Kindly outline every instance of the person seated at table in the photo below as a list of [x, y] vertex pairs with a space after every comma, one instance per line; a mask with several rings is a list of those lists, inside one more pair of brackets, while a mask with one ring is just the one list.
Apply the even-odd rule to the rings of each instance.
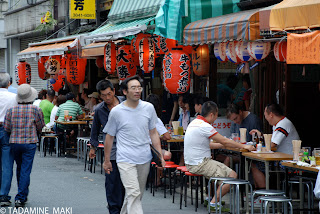
[[[284, 115], [282, 108], [277, 104], [270, 104], [265, 107], [264, 114], [265, 118], [272, 127], [273, 125], [273, 131], [271, 141], [271, 148], [276, 148], [276, 151], [288, 154], [293, 154], [292, 140], [300, 140], [299, 135], [295, 127], [291, 121], [286, 117]], [[255, 182], [258, 184], [258, 188], [265, 188], [265, 176], [263, 172], [257, 168], [252, 168], [252, 171]], [[255, 129], [250, 131], [251, 136], [256, 133], [261, 136], [263, 134], [259, 130]]]
[[50, 122], [50, 118], [51, 112], [54, 107], [54, 104], [52, 103], [55, 97], [55, 91], [53, 90], [48, 90], [46, 95], [46, 99], [45, 99], [40, 102], [39, 106], [43, 113], [44, 119], [45, 124], [48, 124]]
[[38, 93], [38, 97], [33, 103], [34, 106], [35, 104], [38, 108], [42, 100], [46, 99], [47, 90], [43, 89]]
[[201, 114], [202, 106], [204, 102], [209, 101], [209, 98], [205, 97], [200, 94], [196, 94], [194, 97], [193, 102], [194, 100], [194, 104], [195, 112], [196, 112], [195, 116], [197, 116]]
[[[212, 177], [228, 177], [237, 178], [237, 173], [222, 163], [211, 159], [211, 149], [214, 149], [226, 147], [231, 147], [250, 150], [251, 151], [256, 149], [251, 145], [247, 145], [238, 143], [230, 139], [226, 138], [219, 134], [216, 130], [212, 125], [218, 116], [218, 109], [217, 104], [211, 101], [208, 101], [203, 104], [201, 114], [194, 120], [190, 123], [186, 131], [184, 139], [184, 157], [186, 166], [190, 173], [198, 174], [204, 176], [208, 179]], [[221, 194], [220, 192], [220, 188], [217, 188], [217, 202], [214, 196], [210, 203], [210, 207], [215, 207], [216, 203], [220, 206], [219, 201], [220, 194], [223, 196], [229, 191], [230, 187], [229, 185], [223, 185]], [[211, 139], [216, 142], [216, 143], [211, 142]]]
[[88, 97], [91, 93], [92, 92], [88, 89], [83, 89], [82, 94], [81, 92], [81, 97], [84, 101], [85, 102], [84, 109], [89, 112], [92, 112], [93, 111], [93, 107], [94, 105], [90, 97]]
[[190, 121], [190, 112], [187, 110], [186, 105], [187, 101], [186, 101], [188, 96], [191, 95], [188, 93], [184, 93], [186, 94], [180, 94], [178, 100], [178, 104], [181, 109], [181, 113], [178, 120], [180, 122], [180, 126], [182, 126], [184, 130], [186, 130], [188, 125]]
[[50, 116], [50, 121], [47, 125], [46, 123], [46, 127], [51, 128], [53, 128], [54, 132], [56, 130], [55, 125], [55, 120], [56, 114], [60, 105], [66, 102], [66, 96], [64, 95], [59, 95], [56, 100], [55, 103], [55, 105], [52, 110]]
[[[83, 112], [79, 104], [75, 102], [75, 95], [71, 92], [69, 92], [66, 96], [67, 101], [59, 106], [58, 110], [57, 111], [55, 119], [58, 121], [64, 121], [64, 113], [65, 111], [69, 111], [68, 116], [72, 116], [72, 120], [81, 119], [84, 117]], [[58, 134], [62, 134], [66, 129], [67, 131], [67, 138], [70, 142], [74, 142], [78, 130], [76, 125], [67, 125], [57, 124], [57, 132]]]

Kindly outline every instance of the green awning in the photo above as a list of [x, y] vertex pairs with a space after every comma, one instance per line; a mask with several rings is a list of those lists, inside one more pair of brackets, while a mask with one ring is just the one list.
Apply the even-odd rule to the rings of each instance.
[[107, 24], [99, 28], [92, 32], [87, 36], [85, 38], [86, 40], [103, 41], [114, 40], [125, 37], [135, 35], [139, 33], [148, 29], [148, 26], [153, 24], [154, 22], [154, 17], [148, 17], [150, 18], [138, 19], [133, 21], [125, 22], [117, 24]]
[[162, 1], [165, 1], [163, 0], [114, 0], [112, 7], [108, 15], [108, 21], [111, 23], [115, 23], [134, 20], [135, 19], [141, 19], [143, 18], [155, 16], [158, 12]]
[[177, 40], [182, 43], [183, 30], [186, 25], [192, 22], [205, 19], [219, 16], [236, 12], [240, 11], [236, 3], [238, 3], [240, 0], [181, 0], [165, 0], [162, 5], [156, 17], [156, 25], [155, 34], [168, 38]]

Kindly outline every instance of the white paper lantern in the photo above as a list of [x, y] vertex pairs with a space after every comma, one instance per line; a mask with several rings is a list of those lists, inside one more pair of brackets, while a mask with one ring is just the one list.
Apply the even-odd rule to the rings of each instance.
[[54, 75], [58, 73], [60, 69], [60, 64], [58, 60], [52, 58], [50, 59], [45, 62], [45, 66], [46, 70], [50, 75]]
[[142, 38], [144, 39], [140, 40], [139, 47], [139, 60], [141, 69], [146, 73], [149, 73], [154, 69], [155, 65], [155, 47], [153, 42], [151, 38]]
[[215, 43], [214, 46], [214, 54], [217, 59], [223, 62], [229, 61], [228, 60], [228, 59], [226, 55], [226, 49], [227, 43], [223, 42], [224, 43]]
[[273, 51], [274, 51], [274, 55], [277, 61], [284, 62], [286, 61], [287, 53], [287, 42], [285, 41], [279, 41], [275, 43]]
[[248, 44], [247, 48], [250, 55], [251, 56], [257, 61], [261, 61], [265, 58], [267, 57], [271, 50], [271, 43], [269, 42], [248, 42]]
[[228, 59], [232, 62], [237, 64], [241, 62], [240, 58], [237, 56], [235, 48], [237, 43], [239, 42], [237, 41], [230, 41], [232, 42], [228, 42], [226, 49], [226, 54]]
[[241, 61], [242, 62], [247, 62], [253, 59], [248, 52], [247, 47], [247, 42], [242, 41], [238, 41], [240, 42], [237, 42], [235, 48], [236, 54], [239, 58]]

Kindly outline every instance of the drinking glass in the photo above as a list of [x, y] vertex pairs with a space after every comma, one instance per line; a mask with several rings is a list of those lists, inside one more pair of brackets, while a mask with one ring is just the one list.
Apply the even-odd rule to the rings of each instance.
[[316, 164], [318, 166], [320, 166], [320, 148], [315, 148], [313, 151], [313, 156], [315, 156]]
[[238, 143], [239, 143], [240, 139], [239, 138], [239, 134], [237, 133], [232, 133], [231, 135], [231, 139]]

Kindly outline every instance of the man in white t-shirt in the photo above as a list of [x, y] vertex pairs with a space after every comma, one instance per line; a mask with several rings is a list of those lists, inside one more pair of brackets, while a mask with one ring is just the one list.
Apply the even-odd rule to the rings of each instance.
[[[237, 174], [231, 169], [222, 163], [211, 159], [211, 149], [226, 147], [231, 147], [245, 149], [251, 151], [255, 149], [252, 145], [247, 145], [238, 143], [230, 139], [224, 137], [218, 133], [212, 125], [218, 116], [218, 108], [215, 102], [209, 101], [204, 103], [202, 107], [201, 116], [199, 116], [190, 123], [186, 131], [184, 139], [184, 157], [186, 166], [189, 172], [202, 175], [209, 179], [211, 177], [229, 177], [236, 178]], [[229, 191], [230, 185], [223, 185], [221, 195], [223, 196]], [[214, 196], [210, 204], [211, 207], [215, 207], [216, 203]], [[218, 201], [220, 196], [220, 187], [217, 190], [217, 195]], [[211, 139], [217, 142], [216, 144], [210, 141]]]
[[[153, 105], [147, 102], [140, 100], [142, 89], [141, 82], [143, 81], [137, 76], [133, 76], [123, 81], [121, 85], [123, 92], [127, 99], [123, 102], [113, 108], [110, 112], [107, 124], [103, 130], [103, 132], [107, 134], [105, 138], [105, 160], [103, 165], [105, 170], [108, 175], [112, 170], [112, 165], [110, 161], [110, 154], [113, 142], [113, 138], [116, 137], [117, 141], [116, 148], [117, 146], [116, 160], [122, 182], [126, 192], [123, 207], [122, 205], [121, 213], [135, 214], [143, 214], [141, 200], [146, 183], [150, 167], [150, 162], [152, 158], [150, 147], [150, 138], [154, 147], [159, 151], [161, 151], [160, 139], [156, 127], [157, 117]], [[163, 157], [161, 157], [163, 166], [165, 164]]]
[[[298, 133], [294, 125], [289, 119], [285, 117], [282, 108], [277, 104], [271, 104], [266, 106], [264, 113], [265, 118], [269, 124], [273, 126], [273, 131], [271, 141], [271, 148], [276, 148], [276, 151], [289, 154], [293, 154], [292, 140], [299, 140], [300, 138]], [[257, 170], [253, 168], [252, 171], [255, 180], [258, 185], [258, 188], [265, 188], [265, 175], [261, 171], [257, 169]], [[259, 136], [261, 136], [261, 132], [255, 129], [251, 131], [250, 130], [250, 134], [258, 133]]]

